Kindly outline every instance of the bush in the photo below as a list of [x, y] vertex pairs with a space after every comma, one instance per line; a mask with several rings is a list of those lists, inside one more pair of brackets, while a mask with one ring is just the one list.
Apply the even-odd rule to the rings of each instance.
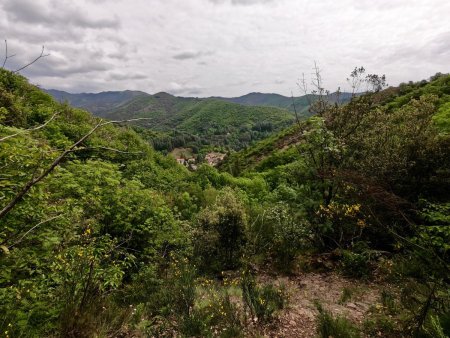
[[319, 304], [317, 304], [317, 308], [319, 312], [317, 319], [317, 332], [320, 338], [326, 338], [360, 338], [361, 336], [359, 331], [349, 320], [345, 318], [340, 316], [334, 317], [330, 312], [326, 310]]
[[235, 269], [239, 266], [244, 243], [246, 242], [245, 230], [247, 222], [247, 218], [245, 210], [240, 198], [232, 189], [226, 188], [220, 192], [214, 204], [202, 210], [198, 216], [198, 225], [194, 235], [194, 256], [198, 258], [201, 271], [216, 273], [226, 270]]
[[361, 278], [369, 276], [371, 271], [370, 266], [370, 258], [368, 254], [364, 253], [360, 253], [354, 252], [347, 250], [343, 250], [342, 253], [341, 265], [342, 271], [346, 276], [350, 277]]
[[286, 299], [284, 288], [278, 288], [271, 284], [260, 286], [257, 285], [254, 277], [250, 273], [245, 271], [243, 274], [241, 284], [243, 301], [246, 307], [250, 312], [252, 318], [256, 318], [259, 323], [266, 323], [273, 320], [275, 313], [285, 307]]
[[365, 320], [363, 324], [363, 329], [364, 333], [370, 337], [380, 336], [390, 338], [395, 338], [399, 336], [399, 332], [395, 330], [395, 325], [392, 319], [384, 315], [380, 315], [366, 320]]
[[196, 304], [189, 315], [182, 318], [180, 325], [180, 330], [184, 335], [200, 337], [242, 337], [242, 330], [241, 313], [237, 305], [232, 302], [227, 291], [223, 292], [218, 289], [214, 288], [209, 290], [205, 296], [207, 300]]

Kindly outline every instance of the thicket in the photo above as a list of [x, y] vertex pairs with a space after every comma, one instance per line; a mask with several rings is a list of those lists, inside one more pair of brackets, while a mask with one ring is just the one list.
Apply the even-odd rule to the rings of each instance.
[[[350, 78], [372, 85], [372, 90], [365, 95], [357, 95], [345, 106], [316, 99], [312, 108], [317, 116], [231, 157], [221, 172], [204, 164], [193, 173], [157, 152], [133, 129], [123, 124], [102, 126], [67, 154], [50, 173], [34, 185], [0, 220], [0, 330], [8, 336], [114, 336], [137, 333], [156, 336], [171, 335], [240, 337], [248, 326], [270, 322], [287, 302], [282, 288], [262, 283], [255, 272], [265, 268], [287, 274], [305, 262], [305, 257], [334, 257], [333, 265], [351, 277], [366, 278], [381, 271], [384, 262], [389, 262], [385, 275], [405, 286], [404, 296], [396, 309], [403, 326], [393, 328], [412, 335], [430, 337], [449, 332], [448, 254], [450, 234], [449, 204], [450, 142], [447, 126], [450, 76], [441, 75], [423, 83], [382, 90], [383, 78], [366, 75], [358, 68]], [[0, 69], [0, 208], [4, 209], [28, 183], [46, 171], [56, 158], [101, 122], [87, 113], [55, 102], [20, 76]], [[347, 327], [347, 322], [321, 311], [321, 335]], [[377, 332], [383, 324], [389, 330], [389, 324], [380, 312], [365, 327], [366, 332]]]

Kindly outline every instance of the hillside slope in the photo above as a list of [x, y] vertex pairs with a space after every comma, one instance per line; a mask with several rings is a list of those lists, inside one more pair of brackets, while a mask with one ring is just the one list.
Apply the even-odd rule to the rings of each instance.
[[[311, 104], [316, 100], [316, 96], [311, 94], [295, 97], [294, 98], [272, 93], [260, 93], [254, 92], [238, 97], [229, 98], [223, 97], [213, 97], [220, 100], [251, 106], [265, 106], [276, 107], [286, 109], [292, 112], [297, 111], [299, 117], [306, 117], [310, 116], [308, 109]], [[351, 93], [344, 92], [340, 93], [331, 93], [326, 99], [331, 102], [335, 102], [344, 103], [349, 101], [351, 97]]]
[[[104, 117], [110, 119], [137, 118], [151, 118], [138, 124], [141, 126], [153, 130], [186, 134], [186, 138], [200, 138], [203, 145], [222, 146], [234, 149], [241, 149], [255, 140], [261, 139], [287, 126], [293, 122], [295, 116], [287, 110], [271, 107], [248, 106], [212, 99], [181, 98], [165, 93], [160, 93], [150, 96], [140, 96], [102, 115]], [[202, 145], [197, 143], [196, 147]]]
[[[298, 158], [298, 153], [294, 146], [304, 139], [303, 134], [310, 126], [310, 121], [302, 121], [300, 125], [295, 125], [256, 143], [253, 145], [237, 153], [230, 155], [222, 165], [223, 170], [233, 171], [250, 170], [257, 168], [267, 168], [288, 163]], [[450, 134], [450, 75], [444, 75], [439, 77], [430, 79], [430, 81], [423, 81], [415, 83], [402, 84], [397, 87], [390, 87], [374, 95], [374, 99], [377, 109], [388, 112], [396, 111], [408, 104], [413, 100], [419, 100], [422, 95], [433, 95], [437, 97], [436, 106], [436, 111], [432, 119], [435, 126], [439, 129], [440, 133], [446, 134]]]
[[164, 92], [151, 95], [145, 93], [128, 91], [122, 92], [107, 92], [96, 94], [72, 94], [51, 90], [47, 91], [59, 100], [66, 100], [75, 106], [89, 110], [95, 115], [112, 120], [118, 120], [136, 118], [146, 118], [146, 120], [135, 124], [141, 127], [160, 132], [159, 134], [146, 133], [146, 137], [151, 143], [160, 145], [159, 149], [169, 151], [173, 149], [173, 144], [193, 147], [197, 149], [206, 145], [211, 146], [229, 147], [235, 150], [241, 149], [252, 142], [263, 138], [289, 125], [294, 119], [294, 114], [282, 108], [252, 106], [212, 99], [186, 98], [174, 96]]
[[[450, 76], [439, 76], [428, 82], [363, 95], [342, 106], [328, 105], [321, 116], [315, 116], [251, 148], [232, 166], [235, 176], [204, 164], [191, 172], [154, 150], [131, 127], [111, 124], [82, 110], [60, 104], [18, 75], [0, 68], [0, 332], [9, 337], [248, 337], [262, 336], [305, 337], [444, 337], [450, 335], [448, 261], [450, 234], [450, 137], [447, 133]], [[205, 113], [225, 125], [254, 122], [254, 114], [228, 102], [188, 102], [181, 124], [190, 129], [199, 123], [212, 123], [195, 119]], [[223, 108], [231, 113], [223, 117]], [[201, 105], [190, 112], [191, 105]]]
[[112, 91], [96, 93], [86, 93], [74, 94], [63, 91], [51, 89], [45, 90], [44, 91], [52, 96], [56, 100], [60, 102], [66, 102], [75, 107], [87, 110], [96, 115], [101, 116], [102, 113], [110, 110], [125, 103], [138, 96], [147, 96], [147, 93], [139, 91], [132, 91], [128, 90], [124, 91]]

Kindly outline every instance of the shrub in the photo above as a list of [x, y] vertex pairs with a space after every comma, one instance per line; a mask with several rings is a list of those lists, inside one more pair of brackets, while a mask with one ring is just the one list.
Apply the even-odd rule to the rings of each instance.
[[275, 312], [282, 309], [285, 307], [286, 297], [283, 287], [278, 288], [271, 284], [261, 286], [257, 285], [254, 277], [248, 272], [244, 272], [242, 278], [241, 284], [242, 290], [243, 301], [246, 307], [250, 312], [252, 318], [256, 318], [258, 322], [263, 323], [269, 322], [274, 318]]
[[369, 319], [365, 320], [363, 324], [363, 329], [364, 333], [370, 337], [380, 336], [390, 338], [394, 338], [399, 336], [399, 332], [395, 330], [395, 324], [392, 319], [384, 315], [379, 315]]
[[243, 204], [235, 192], [231, 188], [227, 188], [220, 192], [214, 204], [210, 207], [203, 209], [198, 216], [198, 226], [195, 231], [194, 240], [194, 255], [199, 258], [200, 270], [215, 273], [225, 270], [238, 268], [240, 262], [240, 258], [245, 240], [245, 229], [247, 222], [247, 218]]
[[339, 304], [344, 304], [348, 302], [353, 297], [354, 291], [352, 288], [348, 287], [344, 287], [342, 291], [342, 292], [341, 296], [339, 300]]
[[182, 318], [180, 326], [180, 330], [184, 335], [200, 337], [242, 337], [242, 329], [241, 314], [237, 305], [232, 302], [228, 293], [218, 289], [214, 288], [210, 290], [206, 296], [206, 301], [196, 305], [192, 310], [189, 315]]
[[336, 338], [360, 338], [361, 336], [358, 329], [347, 319], [343, 317], [339, 316], [334, 317], [330, 312], [326, 310], [319, 304], [317, 304], [317, 308], [319, 312], [317, 319], [317, 332], [320, 338], [327, 338], [331, 337]]
[[359, 278], [366, 277], [370, 274], [370, 257], [365, 253], [360, 253], [354, 252], [347, 250], [343, 250], [342, 253], [341, 265], [342, 271], [346, 276]]

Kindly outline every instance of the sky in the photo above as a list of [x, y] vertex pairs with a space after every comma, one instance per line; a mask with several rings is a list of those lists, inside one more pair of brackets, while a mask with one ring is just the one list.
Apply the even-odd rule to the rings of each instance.
[[[5, 68], [14, 70], [36, 58], [41, 52], [42, 45], [49, 55], [21, 72], [33, 83], [45, 88], [65, 90], [73, 93], [115, 90], [140, 90], [150, 93], [164, 91], [181, 96], [239, 96], [251, 92], [259, 92], [301, 95], [297, 83], [304, 73], [308, 82], [315, 61], [320, 67], [324, 85], [329, 90], [348, 88], [347, 77], [354, 67], [364, 66], [368, 73], [385, 74], [390, 85], [426, 79], [438, 72], [450, 72], [450, 0], [185, 0], [0, 0], [0, 41], [7, 39], [9, 55], [17, 54], [7, 60]], [[4, 46], [0, 43], [0, 61], [5, 57]]]

